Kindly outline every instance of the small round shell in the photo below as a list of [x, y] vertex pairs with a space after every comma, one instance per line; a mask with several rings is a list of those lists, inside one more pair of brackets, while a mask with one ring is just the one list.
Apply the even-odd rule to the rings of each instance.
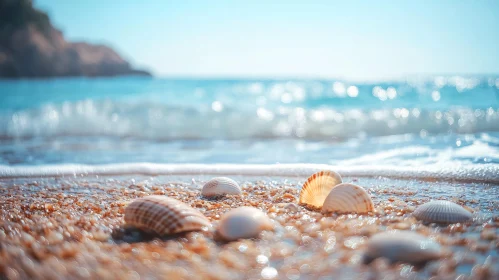
[[231, 241], [244, 238], [250, 238], [257, 237], [262, 230], [268, 230], [272, 229], [272, 224], [267, 215], [258, 209], [251, 207], [241, 207], [232, 210], [223, 215], [219, 222], [218, 232], [221, 237], [227, 241]]
[[189, 231], [194, 231], [201, 230], [205, 227], [209, 227], [210, 223], [206, 217], [198, 211], [184, 203], [174, 199], [163, 196], [158, 196], [154, 195], [140, 198], [130, 203], [125, 210], [125, 220], [126, 224], [145, 230], [152, 231], [160, 235], [166, 235]]
[[441, 255], [441, 246], [435, 242], [422, 235], [409, 231], [391, 231], [389, 232], [384, 232], [373, 235], [368, 242], [365, 254], [365, 261], [368, 263], [376, 258], [381, 257], [385, 258], [393, 262], [403, 262], [417, 264], [421, 264], [431, 260], [438, 259]]
[[445, 224], [460, 223], [470, 221], [472, 218], [472, 213], [471, 213], [459, 205], [455, 203], [448, 201], [439, 200], [435, 201], [431, 201], [420, 206], [415, 210], [413, 214], [417, 219], [422, 221], [426, 223], [438, 223]]
[[363, 188], [353, 184], [347, 183], [342, 183], [333, 188], [330, 192], [326, 198], [322, 207], [322, 212], [325, 213], [331, 212], [344, 213], [366, 213], [374, 211], [374, 205], [369, 195]]
[[241, 189], [237, 182], [229, 178], [225, 177], [215, 177], [204, 184], [201, 194], [205, 197], [215, 197], [224, 195], [228, 194], [237, 195], [241, 194]]
[[307, 179], [302, 188], [300, 194], [299, 203], [303, 205], [311, 206], [316, 208], [320, 208], [323, 204], [325, 199], [329, 193], [334, 187], [342, 182], [341, 176], [337, 173], [333, 171], [321, 171], [314, 174]]

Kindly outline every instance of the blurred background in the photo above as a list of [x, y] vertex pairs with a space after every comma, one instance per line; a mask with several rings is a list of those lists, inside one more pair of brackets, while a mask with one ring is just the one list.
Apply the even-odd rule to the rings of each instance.
[[499, 163], [499, 1], [238, 1], [118, 1], [0, 0], [0, 165], [36, 165], [72, 163], [95, 164], [126, 162], [193, 163], [325, 163], [337, 165], [437, 166], [460, 165], [487, 165]]

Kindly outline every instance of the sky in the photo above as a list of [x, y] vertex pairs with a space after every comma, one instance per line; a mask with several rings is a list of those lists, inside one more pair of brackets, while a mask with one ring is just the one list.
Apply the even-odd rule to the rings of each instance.
[[83, 0], [75, 1], [53, 0], [34, 0], [35, 6], [47, 12], [57, 28], [61, 29], [69, 40], [108, 44], [114, 48], [134, 65], [151, 71], [161, 77], [267, 77], [337, 78], [351, 80], [390, 80], [416, 75], [449, 74], [499, 74], [499, 1], [491, 0], [354, 1], [313, 0], [309, 1], [276, 0], [272, 1], [259, 0], [249, 1], [235, 0], [203, 1], [181, 0]]

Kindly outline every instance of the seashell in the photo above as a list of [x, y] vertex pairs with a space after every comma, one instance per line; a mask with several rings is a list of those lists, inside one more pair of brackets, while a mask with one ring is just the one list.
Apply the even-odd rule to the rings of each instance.
[[427, 223], [438, 223], [445, 224], [460, 223], [469, 221], [472, 217], [472, 213], [468, 211], [459, 205], [449, 201], [437, 200], [428, 202], [418, 207], [413, 213], [413, 214], [417, 219]]
[[258, 209], [251, 207], [241, 207], [231, 210], [223, 215], [219, 222], [218, 232], [221, 237], [227, 241], [231, 241], [244, 238], [250, 238], [257, 237], [262, 230], [272, 230], [272, 224], [270, 218], [264, 213]]
[[347, 183], [342, 183], [333, 188], [330, 192], [326, 198], [322, 207], [322, 212], [325, 213], [331, 212], [346, 213], [365, 213], [374, 211], [374, 205], [369, 195], [363, 188], [353, 184]]
[[215, 177], [204, 184], [201, 194], [205, 197], [214, 197], [228, 194], [237, 195], [241, 194], [241, 189], [237, 182], [229, 178], [225, 177]]
[[373, 235], [368, 242], [366, 251], [364, 257], [364, 261], [368, 263], [379, 257], [385, 258], [392, 262], [403, 262], [415, 264], [422, 264], [431, 260], [438, 259], [442, 254], [440, 245], [424, 236], [414, 232], [408, 231], [391, 231], [389, 232], [384, 232]]
[[320, 171], [310, 176], [304, 184], [301, 190], [300, 194], [299, 203], [317, 208], [322, 207], [325, 199], [329, 193], [334, 187], [342, 182], [341, 176], [337, 173], [333, 171]]
[[128, 205], [125, 210], [125, 220], [126, 224], [145, 230], [152, 231], [160, 235], [166, 235], [189, 231], [197, 231], [210, 226], [209, 220], [201, 213], [183, 202], [165, 196], [153, 195], [140, 198], [135, 200]]

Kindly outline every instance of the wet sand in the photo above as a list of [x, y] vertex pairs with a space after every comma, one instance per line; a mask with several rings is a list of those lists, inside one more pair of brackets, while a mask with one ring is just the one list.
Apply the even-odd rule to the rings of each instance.
[[[300, 187], [305, 179], [240, 177], [230, 176], [243, 186], [243, 196], [228, 196], [214, 201], [200, 197], [200, 186], [211, 177], [206, 176], [160, 177], [130, 176], [110, 178], [103, 177], [24, 179], [0, 179], [0, 279], [240, 279], [419, 279], [469, 279], [499, 279], [499, 186], [492, 185], [394, 180], [383, 178], [344, 178], [344, 182], [353, 182], [365, 188], [373, 198], [377, 212], [369, 215], [323, 215], [296, 205]], [[171, 237], [159, 237], [124, 226], [124, 207], [133, 199], [151, 194], [164, 195], [178, 199], [197, 209], [210, 219], [215, 229], [222, 214], [238, 206], [254, 206], [267, 213], [274, 223], [274, 231], [263, 231], [258, 238], [242, 240], [227, 243], [218, 239], [212, 230], [204, 232], [192, 232]], [[363, 263], [363, 252], [369, 237], [376, 233], [391, 229], [410, 230], [425, 235], [441, 244], [444, 250], [444, 256], [421, 267], [402, 263], [390, 264], [387, 260], [378, 259], [368, 265]], [[444, 199], [453, 201], [475, 212], [473, 222], [446, 226], [426, 225], [414, 219], [411, 214], [417, 206], [432, 199]]]

